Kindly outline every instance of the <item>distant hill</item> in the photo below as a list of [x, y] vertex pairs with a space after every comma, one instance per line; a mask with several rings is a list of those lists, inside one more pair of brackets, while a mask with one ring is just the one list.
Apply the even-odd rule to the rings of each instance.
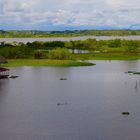
[[30, 30], [25, 30], [17, 31], [19, 30], [8, 31], [0, 30], [0, 35], [1, 39], [3, 37], [20, 37], [18, 38], [23, 37], [23, 38], [26, 37], [68, 37], [85, 36], [127, 36], [136, 35], [140, 35], [140, 30], [76, 30], [70, 31], [72, 30], [60, 31], [46, 31]]
[[2, 30], [0, 30], [0, 34], [7, 34], [9, 32]]

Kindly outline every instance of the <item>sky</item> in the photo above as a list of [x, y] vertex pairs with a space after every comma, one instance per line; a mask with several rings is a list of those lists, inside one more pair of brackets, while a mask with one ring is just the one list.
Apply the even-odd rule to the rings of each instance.
[[69, 30], [92, 29], [140, 29], [140, 0], [0, 0], [0, 29], [7, 30], [47, 30], [45, 31], [54, 30]]

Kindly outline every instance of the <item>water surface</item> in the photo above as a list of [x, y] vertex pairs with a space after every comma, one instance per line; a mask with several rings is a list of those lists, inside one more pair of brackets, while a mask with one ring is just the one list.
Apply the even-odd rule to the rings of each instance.
[[[44, 67], [20, 67], [11, 69], [11, 74], [20, 76], [18, 79], [0, 80], [0, 139], [3, 140], [138, 140], [140, 137], [140, 85], [140, 76], [136, 75], [131, 75], [123, 73], [129, 70], [133, 70], [140, 71], [140, 61], [93, 61], [98, 65], [89, 67], [74, 67], [66, 68]], [[130, 111], [130, 116], [122, 116], [120, 112], [126, 111]], [[67, 78], [67, 81], [61, 81], [60, 78]]]
[[0, 38], [0, 42], [8, 42], [10, 43], [15, 41], [16, 42], [22, 42], [24, 43], [37, 41], [41, 41], [45, 42], [50, 41], [67, 41], [74, 40], [72, 41], [77, 40], [85, 40], [89, 38], [95, 38], [97, 40], [109, 40], [116, 39], [120, 39], [124, 40], [122, 39], [131, 40], [140, 40], [140, 36], [82, 36], [80, 37], [54, 37], [48, 38], [50, 37], [46, 38]]

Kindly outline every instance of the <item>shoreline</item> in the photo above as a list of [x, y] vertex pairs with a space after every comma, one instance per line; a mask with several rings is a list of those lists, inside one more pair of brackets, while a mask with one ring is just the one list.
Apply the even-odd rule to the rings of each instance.
[[3, 64], [0, 66], [7, 67], [12, 67], [27, 66], [34, 66], [38, 67], [42, 66], [57, 67], [73, 67], [88, 66], [92, 66], [96, 65], [92, 63], [87, 61], [70, 60], [57, 60], [41, 59], [12, 59], [7, 61], [9, 62], [7, 64]]
[[89, 66], [93, 66], [97, 64], [94, 63], [90, 61], [136, 61], [140, 60], [140, 56], [131, 56], [129, 57], [125, 56], [127, 57], [121, 56], [115, 57], [115, 56], [111, 58], [107, 57], [95, 56], [97, 57], [87, 59], [75, 60], [58, 60], [42, 59], [30, 59], [32, 58], [26, 59], [9, 59], [7, 64], [2, 64], [1, 66], [9, 68], [7, 67], [14, 67], [27, 66], [42, 67], [42, 66], [49, 67], [76, 67]]
[[136, 36], [84, 36], [68, 37], [25, 37], [27, 38], [21, 37], [10, 37], [0, 38], [0, 42], [4, 42], [11, 43], [15, 41], [16, 42], [22, 42], [24, 43], [38, 41], [44, 42], [55, 41], [69, 41], [74, 40], [72, 41], [81, 40], [85, 40], [90, 38], [92, 39], [96, 39], [97, 41], [100, 40], [111, 40], [118, 39], [125, 40], [123, 39], [128, 40], [140, 40], [140, 35]]

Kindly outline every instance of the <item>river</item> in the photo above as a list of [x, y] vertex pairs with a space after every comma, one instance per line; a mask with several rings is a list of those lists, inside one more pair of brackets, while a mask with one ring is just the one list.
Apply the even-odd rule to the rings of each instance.
[[43, 42], [52, 41], [67, 41], [74, 40], [72, 41], [77, 40], [85, 40], [89, 38], [95, 38], [97, 40], [106, 40], [119, 39], [134, 40], [140, 40], [140, 36], [83, 36], [79, 37], [60, 37], [44, 38], [0, 38], [0, 42], [6, 42], [10, 43], [15, 41], [16, 42], [22, 42], [24, 43], [38, 41], [45, 41]]
[[[47, 67], [23, 67], [11, 68], [10, 74], [20, 76], [16, 79], [10, 79], [0, 80], [0, 140], [138, 140], [140, 137], [140, 97], [140, 75], [131, 75], [124, 73], [131, 70], [140, 71], [140, 61], [94, 61], [97, 66], [83, 67], [69, 67], [65, 68]], [[129, 116], [123, 116], [121, 113], [129, 110], [130, 114]], [[67, 80], [60, 80], [60, 78], [67, 78]]]

